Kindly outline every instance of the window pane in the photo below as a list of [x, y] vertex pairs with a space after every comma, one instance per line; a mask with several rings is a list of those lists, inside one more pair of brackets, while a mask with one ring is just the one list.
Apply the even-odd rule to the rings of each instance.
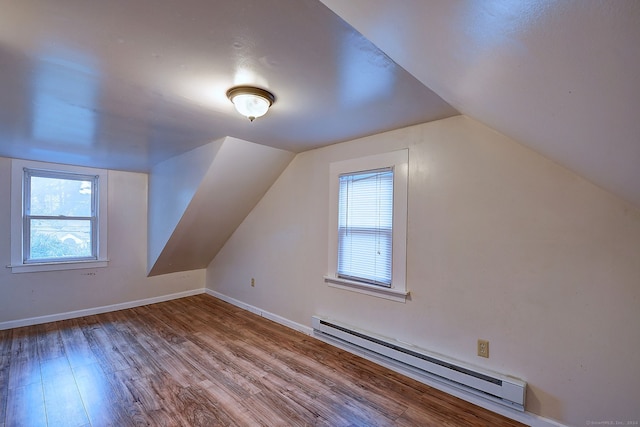
[[66, 179], [46, 177], [32, 176], [30, 190], [30, 215], [62, 216], [77, 216], [88, 217], [92, 216], [92, 182], [85, 180]]
[[36, 260], [56, 258], [92, 258], [91, 230], [91, 220], [52, 220], [32, 219], [30, 222], [30, 260]]
[[370, 283], [387, 285], [391, 285], [392, 249], [393, 182], [393, 170], [386, 169], [341, 175], [339, 179], [338, 226], [338, 276], [360, 280]]
[[377, 232], [371, 232], [370, 230], [340, 229], [338, 234], [340, 251], [338, 266], [338, 274], [342, 277], [363, 280], [371, 283], [387, 285], [391, 284], [392, 270], [392, 246], [391, 229], [387, 233]]

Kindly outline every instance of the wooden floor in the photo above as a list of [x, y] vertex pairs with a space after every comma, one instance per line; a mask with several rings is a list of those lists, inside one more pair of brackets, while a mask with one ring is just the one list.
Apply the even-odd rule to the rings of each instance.
[[116, 312], [35, 326], [0, 331], [0, 427], [19, 426], [206, 426], [229, 425], [252, 426], [513, 426], [520, 424], [462, 401], [317, 340], [203, 294], [197, 296]]

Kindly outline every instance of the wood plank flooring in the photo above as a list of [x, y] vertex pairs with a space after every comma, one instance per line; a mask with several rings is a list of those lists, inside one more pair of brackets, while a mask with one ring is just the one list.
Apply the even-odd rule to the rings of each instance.
[[197, 296], [121, 311], [40, 325], [0, 331], [0, 427], [24, 426], [325, 426], [516, 426], [520, 424], [465, 402], [339, 349], [203, 294]]

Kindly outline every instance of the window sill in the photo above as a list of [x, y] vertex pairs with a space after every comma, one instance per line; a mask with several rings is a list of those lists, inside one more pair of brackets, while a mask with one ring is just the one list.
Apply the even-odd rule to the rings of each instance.
[[409, 291], [399, 290], [398, 289], [382, 287], [330, 276], [324, 276], [324, 281], [331, 287], [342, 289], [365, 294], [398, 302], [405, 303], [410, 293]]
[[93, 260], [89, 261], [75, 261], [65, 262], [43, 263], [22, 264], [6, 266], [10, 268], [12, 273], [19, 273], [38, 272], [49, 271], [72, 270], [79, 269], [100, 268], [108, 266], [108, 260]]

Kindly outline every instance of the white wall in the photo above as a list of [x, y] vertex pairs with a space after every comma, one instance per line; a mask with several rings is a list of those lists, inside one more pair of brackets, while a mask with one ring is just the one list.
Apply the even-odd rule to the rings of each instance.
[[207, 266], [237, 227], [255, 206], [293, 158], [295, 153], [230, 137], [226, 137], [172, 158], [154, 167], [150, 175], [149, 222], [149, 249], [155, 253], [149, 256], [148, 273], [152, 276], [186, 270], [203, 269]]
[[204, 145], [155, 165], [149, 175], [148, 218], [148, 261], [147, 270], [151, 270], [171, 236], [200, 185], [203, 178], [209, 169], [218, 151], [224, 142], [224, 138]]
[[[311, 314], [322, 315], [529, 381], [526, 411], [573, 425], [585, 425], [587, 421], [640, 420], [637, 386], [640, 380], [640, 213], [637, 209], [508, 138], [467, 117], [460, 116], [298, 154], [207, 268], [207, 288], [296, 322], [310, 326]], [[412, 299], [404, 304], [329, 287], [322, 281], [327, 268], [329, 162], [409, 147], [409, 187], [407, 280]], [[490, 340], [490, 360], [475, 356], [477, 338]], [[256, 287], [250, 287], [251, 276], [256, 278]]]
[[36, 317], [58, 314], [180, 293], [204, 288], [205, 269], [150, 278], [146, 278], [147, 254], [147, 174], [113, 171], [109, 171], [108, 224], [108, 250], [109, 266], [104, 268], [32, 273], [13, 273], [3, 266], [10, 265], [10, 181], [11, 159], [0, 157], [0, 217], [0, 272], [0, 323], [19, 321]]

